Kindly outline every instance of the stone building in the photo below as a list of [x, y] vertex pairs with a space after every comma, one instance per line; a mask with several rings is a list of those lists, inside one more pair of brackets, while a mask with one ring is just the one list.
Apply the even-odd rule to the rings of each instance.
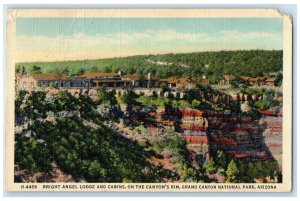
[[33, 74], [23, 73], [25, 74], [17, 75], [18, 77], [16, 83], [16, 88], [19, 90], [25, 89], [28, 90], [32, 90], [36, 89], [40, 87], [47, 87], [51, 86], [56, 87], [64, 87], [68, 81], [67, 77], [64, 75], [60, 75], [53, 73], [43, 73]]

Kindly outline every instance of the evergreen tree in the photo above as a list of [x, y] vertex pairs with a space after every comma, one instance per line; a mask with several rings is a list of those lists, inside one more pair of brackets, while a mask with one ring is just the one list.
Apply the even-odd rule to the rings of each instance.
[[204, 163], [203, 167], [206, 172], [207, 173], [212, 174], [216, 172], [217, 168], [216, 168], [214, 160], [211, 158], [210, 160]]
[[42, 68], [34, 65], [32, 71], [34, 73], [42, 73], [41, 69]]
[[107, 102], [111, 105], [117, 105], [116, 92], [115, 90], [109, 91], [107, 91], [107, 88], [105, 86], [101, 86], [99, 90], [98, 96], [99, 98], [99, 104], [106, 102]]
[[226, 170], [228, 164], [226, 155], [225, 154], [222, 150], [218, 150], [217, 153], [216, 160], [217, 166], [223, 169], [224, 170]]
[[235, 183], [239, 181], [238, 180], [239, 171], [236, 164], [234, 160], [232, 159], [228, 165], [226, 172], [227, 178], [227, 182], [231, 183]]
[[135, 92], [131, 90], [127, 90], [127, 92], [126, 90], [121, 98], [126, 105], [127, 105], [127, 109], [128, 111], [132, 110], [133, 106], [138, 105], [137, 100], [136, 102], [136, 98], [138, 98], [138, 96]]

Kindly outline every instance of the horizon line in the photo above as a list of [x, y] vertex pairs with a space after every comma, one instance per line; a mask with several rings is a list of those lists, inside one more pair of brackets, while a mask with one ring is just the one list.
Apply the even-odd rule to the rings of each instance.
[[19, 64], [36, 63], [45, 63], [64, 62], [74, 62], [78, 61], [97, 60], [114, 59], [129, 58], [127, 57], [144, 56], [153, 56], [160, 55], [175, 54], [173, 55], [180, 54], [190, 54], [197, 53], [216, 52], [220, 52], [239, 51], [283, 51], [283, 49], [233, 49], [229, 50], [223, 50], [201, 51], [183, 52], [175, 52], [177, 53], [172, 52], [157, 54], [137, 54], [125, 56], [114, 57], [96, 58], [85, 59], [71, 60], [62, 60], [44, 61], [20, 61], [15, 63], [15, 65]]

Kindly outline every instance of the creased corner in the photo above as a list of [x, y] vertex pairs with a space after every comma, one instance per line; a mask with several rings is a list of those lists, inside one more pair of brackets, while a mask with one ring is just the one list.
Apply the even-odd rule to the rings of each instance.
[[292, 24], [292, 15], [285, 13], [282, 11], [278, 9], [273, 9], [275, 13], [276, 11], [277, 15], [281, 16], [282, 17], [291, 24]]
[[7, 14], [7, 24], [9, 24], [13, 22], [15, 22], [16, 18], [17, 18], [18, 10], [19, 9], [8, 9]]

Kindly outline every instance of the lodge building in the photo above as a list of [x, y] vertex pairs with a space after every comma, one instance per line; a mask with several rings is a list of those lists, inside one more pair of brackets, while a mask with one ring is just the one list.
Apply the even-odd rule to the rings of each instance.
[[[78, 76], [70, 77], [53, 73], [45, 73], [31, 74], [27, 73], [21, 74], [16, 74], [16, 88], [20, 90], [22, 89], [31, 90], [46, 87], [71, 88], [91, 88], [104, 86], [112, 88], [156, 88], [160, 87], [160, 84], [165, 83], [172, 89], [188, 89], [195, 88], [197, 84], [194, 80], [187, 78], [178, 78], [172, 77], [164, 79], [161, 79], [149, 73], [146, 75], [139, 75], [135, 74], [131, 75], [122, 75], [121, 72], [116, 73], [94, 72], [90, 72]], [[208, 83], [207, 79], [202, 83]]]

